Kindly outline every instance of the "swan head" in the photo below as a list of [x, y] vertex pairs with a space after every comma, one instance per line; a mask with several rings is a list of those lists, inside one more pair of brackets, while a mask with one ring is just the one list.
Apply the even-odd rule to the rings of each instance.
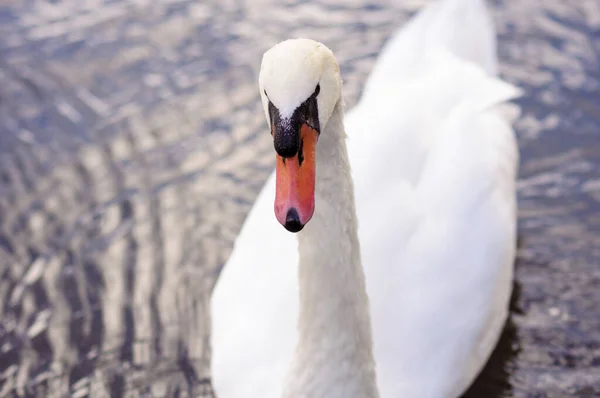
[[259, 78], [259, 86], [263, 106], [273, 139], [276, 156], [276, 183], [275, 214], [278, 221], [290, 232], [299, 232], [313, 215], [314, 207], [316, 145], [320, 135], [327, 124], [336, 104], [340, 100], [342, 84], [338, 64], [332, 52], [324, 44], [308, 39], [293, 39], [279, 43], [266, 52], [263, 56]]

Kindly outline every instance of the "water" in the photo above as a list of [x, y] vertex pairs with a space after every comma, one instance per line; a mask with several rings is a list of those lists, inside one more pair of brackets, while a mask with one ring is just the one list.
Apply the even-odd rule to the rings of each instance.
[[[207, 308], [211, 288], [246, 214], [271, 167], [272, 151], [256, 87], [260, 56], [271, 44], [291, 36], [309, 36], [328, 43], [342, 64], [347, 104], [354, 104], [383, 41], [425, 1], [372, 2], [323, 0], [319, 2], [150, 0], [6, 0], [0, 7], [0, 397], [93, 397], [210, 396]], [[600, 3], [596, 0], [502, 1], [493, 2], [503, 77], [525, 89], [523, 113], [516, 125], [522, 157], [519, 185], [520, 241], [511, 316], [497, 351], [467, 397], [600, 397], [600, 263]]]

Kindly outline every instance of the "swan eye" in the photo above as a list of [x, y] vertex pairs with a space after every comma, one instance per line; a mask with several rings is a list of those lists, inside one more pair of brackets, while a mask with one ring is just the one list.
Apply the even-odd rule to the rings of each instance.
[[318, 96], [318, 95], [320, 92], [320, 84], [317, 84], [317, 85], [313, 94], [314, 97]]
[[269, 99], [268, 102], [268, 111], [270, 120], [269, 122], [271, 130], [271, 135], [273, 135], [273, 127], [276, 122], [276, 120], [278, 117], [278, 113], [277, 109], [272, 103]]

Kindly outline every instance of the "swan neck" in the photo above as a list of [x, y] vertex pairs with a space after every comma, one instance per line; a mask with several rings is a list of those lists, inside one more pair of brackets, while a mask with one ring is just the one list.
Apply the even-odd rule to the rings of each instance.
[[317, 147], [317, 172], [315, 200], [315, 212], [311, 220], [298, 235], [299, 253], [299, 282], [300, 306], [298, 326], [299, 338], [285, 397], [318, 396], [354, 398], [359, 397], [377, 397], [369, 309], [361, 260], [358, 236], [353, 185], [345, 142], [346, 136], [343, 123], [343, 106], [339, 101], [325, 128], [321, 133]]

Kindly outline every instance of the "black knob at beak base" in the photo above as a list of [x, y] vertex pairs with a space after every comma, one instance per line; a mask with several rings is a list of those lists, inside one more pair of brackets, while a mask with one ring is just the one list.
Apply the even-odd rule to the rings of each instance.
[[294, 208], [290, 208], [286, 216], [286, 221], [284, 226], [287, 230], [291, 232], [296, 233], [302, 230], [304, 226], [300, 221], [300, 218], [296, 209]]
[[300, 135], [299, 130], [295, 130], [288, 127], [284, 128], [280, 127], [277, 127], [274, 134], [274, 148], [278, 155], [284, 158], [291, 158], [297, 155], [300, 145]]

